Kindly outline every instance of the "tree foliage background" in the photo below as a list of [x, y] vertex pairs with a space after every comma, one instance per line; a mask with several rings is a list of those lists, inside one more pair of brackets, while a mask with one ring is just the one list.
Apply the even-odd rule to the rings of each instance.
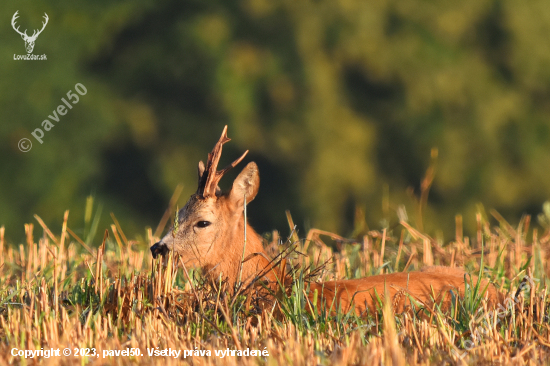
[[[222, 166], [249, 148], [261, 171], [260, 194], [250, 208], [250, 221], [261, 231], [288, 230], [284, 210], [289, 209], [299, 226], [313, 226], [351, 236], [358, 207], [370, 227], [379, 228], [397, 220], [396, 207], [404, 204], [411, 220], [419, 220], [415, 215], [420, 183], [430, 163], [430, 151], [437, 147], [436, 173], [423, 222], [427, 230], [441, 229], [448, 239], [457, 213], [464, 214], [466, 227], [474, 227], [479, 204], [499, 210], [506, 219], [515, 220], [523, 213], [538, 213], [550, 194], [550, 5], [549, 1], [475, 0], [455, 2], [403, 0], [262, 0], [212, 1], [138, 0], [130, 2], [76, 1], [5, 1], [0, 8], [0, 105], [3, 121], [0, 126], [0, 222], [15, 241], [24, 235], [23, 223], [32, 222], [36, 213], [49, 224], [59, 226], [64, 210], [70, 209], [70, 227], [82, 228], [86, 196], [93, 194], [102, 205], [106, 224], [112, 211], [127, 230], [142, 234], [144, 226], [156, 226], [177, 183], [185, 184], [180, 206], [196, 189], [196, 163], [207, 155], [226, 123], [233, 141], [225, 147]], [[61, 102], [61, 98], [80, 81], [89, 91], [45, 136], [41, 145], [30, 136]], [[21, 29], [39, 28], [45, 11], [50, 23], [37, 39], [34, 54], [47, 54], [47, 61], [14, 61], [13, 54], [25, 54], [23, 42], [9, 22], [17, 9]], [[34, 145], [28, 153], [20, 152], [16, 143], [26, 136]], [[228, 189], [236, 172], [221, 183]]]

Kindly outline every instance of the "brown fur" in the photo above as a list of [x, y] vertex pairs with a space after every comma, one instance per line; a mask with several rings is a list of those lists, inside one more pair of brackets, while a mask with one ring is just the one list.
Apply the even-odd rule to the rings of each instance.
[[[440, 305], [443, 310], [449, 309], [452, 301], [452, 293], [461, 297], [464, 295], [466, 273], [462, 270], [457, 268], [439, 267], [427, 271], [411, 272], [407, 273], [403, 272], [372, 276], [360, 279], [331, 281], [320, 284], [312, 284], [308, 296], [312, 303], [315, 296], [314, 291], [318, 293], [317, 298], [322, 300], [331, 311], [335, 311], [339, 305], [343, 311], [348, 311], [353, 305], [357, 314], [364, 314], [367, 310], [371, 312], [376, 309], [380, 301], [384, 302], [386, 290], [393, 309], [397, 314], [412, 308], [413, 303], [417, 310], [420, 305], [432, 308], [435, 304]], [[500, 300], [501, 296], [495, 288], [486, 281], [481, 280], [481, 289], [485, 291], [490, 303], [495, 304]], [[466, 281], [475, 286], [477, 281], [476, 276], [466, 276]]]
[[[229, 140], [225, 131], [211, 154], [206, 169], [201, 161], [199, 165], [199, 189], [179, 212], [178, 230], [174, 233], [171, 228], [167, 235], [158, 243], [150, 248], [154, 256], [173, 250], [182, 256], [186, 265], [201, 267], [210, 277], [226, 279], [232, 287], [239, 281], [248, 284], [271, 263], [263, 247], [261, 237], [247, 224], [245, 237], [244, 198], [249, 203], [253, 200], [259, 190], [259, 175], [257, 165], [253, 162], [249, 163], [235, 180], [230, 191], [225, 194], [220, 193], [217, 182], [224, 172], [216, 172], [217, 161], [221, 152], [221, 145]], [[332, 311], [340, 307], [347, 312], [353, 305], [357, 314], [364, 314], [366, 310], [374, 311], [379, 299], [384, 299], [386, 290], [395, 312], [403, 312], [411, 307], [411, 302], [431, 306], [435, 303], [440, 304], [446, 309], [450, 306], [452, 297], [451, 292], [463, 297], [465, 286], [464, 279], [466, 274], [463, 269], [435, 266], [426, 268], [419, 272], [387, 274], [352, 280], [329, 281], [321, 284], [312, 283], [308, 294], [311, 304], [317, 298], [317, 304], [322, 304]], [[482, 285], [490, 302], [494, 303], [501, 300], [501, 296], [493, 286], [483, 279]], [[265, 271], [264, 277], [275, 288], [280, 274], [276, 269]], [[205, 173], [217, 179], [212, 182]], [[253, 257], [241, 264], [242, 258]], [[478, 279], [471, 277], [474, 284]]]

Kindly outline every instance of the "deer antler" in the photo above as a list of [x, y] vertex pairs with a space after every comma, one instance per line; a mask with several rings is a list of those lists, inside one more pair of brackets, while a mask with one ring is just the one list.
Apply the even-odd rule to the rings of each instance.
[[18, 15], [18, 9], [13, 16], [12, 19], [11, 23], [14, 30], [22, 36], [24, 36], [28, 37], [25, 29], [25, 32], [23, 32], [19, 31], [19, 27], [18, 25], [16, 29], [16, 20], [19, 16]]
[[26, 39], [36, 39], [41, 32], [43, 31], [46, 26], [48, 22], [49, 18], [45, 12], [44, 19], [45, 17], [45, 22], [42, 23], [43, 25], [42, 29], [38, 31], [39, 30], [34, 30], [33, 35], [29, 37], [26, 32], [27, 30], [24, 32], [19, 31], [19, 26], [16, 27], [16, 20], [19, 16], [18, 15], [18, 9], [13, 16], [12, 19], [11, 23], [14, 30]]
[[226, 125], [219, 140], [214, 147], [211, 153], [209, 153], [206, 168], [201, 168], [201, 164], [199, 164], [199, 171], [205, 169], [199, 181], [199, 185], [197, 193], [204, 198], [209, 197], [215, 197], [218, 183], [225, 173], [242, 161], [249, 151], [247, 149], [242, 156], [226, 167], [222, 171], [217, 171], [217, 167], [222, 153], [222, 145], [231, 140], [227, 136], [227, 125]]
[[45, 12], [44, 19], [45, 17], [45, 22], [42, 23], [43, 25], [42, 29], [39, 31], [35, 30], [32, 35], [31, 38], [37, 38], [39, 34], [43, 31], [46, 26], [48, 22], [49, 18]]

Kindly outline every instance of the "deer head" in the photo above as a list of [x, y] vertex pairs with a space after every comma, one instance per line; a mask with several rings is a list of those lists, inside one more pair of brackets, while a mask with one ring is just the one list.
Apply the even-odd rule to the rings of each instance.
[[[251, 161], [236, 178], [229, 192], [222, 193], [217, 184], [226, 172], [237, 165], [247, 155], [247, 150], [243, 155], [221, 171], [217, 171], [223, 144], [231, 140], [227, 137], [227, 126], [224, 127], [221, 137], [208, 157], [206, 168], [202, 160], [198, 166], [198, 188], [177, 215], [177, 225], [173, 225], [165, 236], [157, 243], [150, 248], [153, 256], [164, 255], [171, 251], [178, 253], [186, 264], [201, 267], [217, 278], [220, 274], [234, 283], [238, 277], [243, 256], [263, 251], [260, 237], [247, 225], [245, 246], [245, 236], [244, 205], [250, 203], [256, 196], [259, 186], [258, 166]], [[243, 279], [252, 275], [266, 266], [262, 255], [243, 265], [241, 274]]]
[[18, 11], [16, 11], [12, 18], [11, 23], [14, 30], [21, 35], [25, 43], [26, 52], [31, 54], [34, 48], [35, 42], [39, 34], [43, 31], [47, 24], [49, 19], [46, 12], [44, 16], [45, 20], [41, 30], [34, 30], [32, 36], [28, 36], [26, 32], [27, 30], [23, 32], [19, 31], [19, 26], [16, 27], [16, 20], [19, 16], [18, 15]]

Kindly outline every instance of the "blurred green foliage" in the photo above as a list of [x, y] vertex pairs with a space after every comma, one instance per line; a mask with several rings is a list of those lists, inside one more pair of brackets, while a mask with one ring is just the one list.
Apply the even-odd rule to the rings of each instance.
[[[14, 239], [23, 236], [22, 224], [37, 214], [50, 224], [60, 224], [64, 209], [71, 209], [69, 226], [77, 230], [84, 226], [85, 198], [92, 193], [103, 205], [104, 227], [110, 220], [107, 213], [113, 211], [126, 229], [141, 233], [145, 224], [155, 228], [177, 183], [185, 184], [180, 206], [196, 189], [196, 163], [207, 155], [226, 123], [233, 142], [225, 146], [222, 166], [248, 148], [260, 167], [262, 189], [250, 209], [251, 222], [261, 231], [286, 229], [284, 209], [290, 209], [296, 222], [351, 235], [356, 207], [361, 209], [370, 228], [397, 221], [395, 210], [402, 203], [414, 221], [421, 180], [430, 162], [430, 149], [439, 148], [435, 176], [423, 222], [428, 232], [440, 227], [448, 239], [453, 233], [454, 214], [463, 213], [466, 228], [473, 228], [477, 203], [496, 209], [512, 221], [524, 212], [538, 214], [550, 194], [550, 7], [548, 1], [466, 0], [461, 2], [340, 0], [336, 1], [268, 0], [215, 1], [138, 0], [130, 2], [6, 1], [0, 10], [0, 80], [0, 105], [4, 122], [0, 126], [0, 223]], [[61, 103], [60, 99], [80, 81], [89, 91], [45, 136], [42, 146], [29, 135]], [[47, 54], [48, 61], [14, 61], [12, 54], [25, 54], [24, 43], [9, 23], [17, 9], [21, 29], [39, 28], [45, 11], [50, 22], [36, 41], [34, 54]], [[23, 136], [32, 139], [33, 149], [25, 154], [16, 145]], [[232, 178], [225, 178], [221, 185], [229, 188]]]

